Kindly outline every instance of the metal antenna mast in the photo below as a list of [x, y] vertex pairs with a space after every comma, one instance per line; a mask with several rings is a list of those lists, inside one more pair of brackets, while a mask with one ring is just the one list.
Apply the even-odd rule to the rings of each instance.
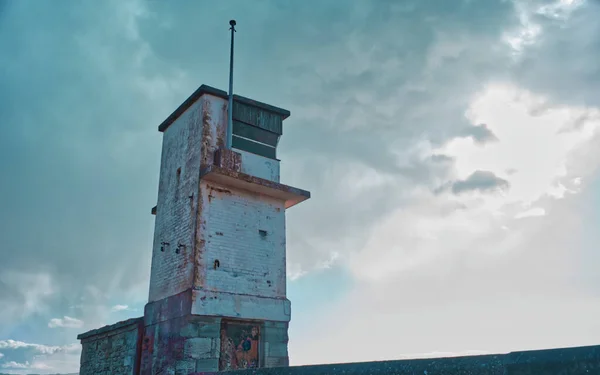
[[236, 21], [234, 20], [229, 21], [231, 33], [230, 59], [229, 85], [228, 106], [228, 120], [226, 146], [230, 150], [232, 146], [232, 137], [233, 123], [232, 119], [233, 115], [233, 69], [234, 47], [234, 37]]

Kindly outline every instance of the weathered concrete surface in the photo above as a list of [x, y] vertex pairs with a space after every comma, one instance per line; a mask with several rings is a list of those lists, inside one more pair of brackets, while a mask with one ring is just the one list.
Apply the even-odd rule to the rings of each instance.
[[139, 372], [139, 362], [141, 346], [141, 338], [143, 330], [143, 318], [136, 318], [120, 322], [78, 335], [82, 345], [82, 351], [80, 365], [80, 375], [104, 374], [127, 375], [137, 375]]
[[158, 199], [156, 213], [149, 293], [149, 301], [156, 301], [181, 292], [192, 287], [194, 271], [194, 249], [195, 217], [198, 209], [197, 201], [201, 155], [201, 144], [205, 120], [203, 101], [199, 101], [190, 106], [179, 118], [175, 120], [164, 134], [163, 139], [159, 183]]
[[221, 148], [216, 150], [214, 158], [214, 164], [222, 168], [239, 172], [242, 170], [242, 155], [238, 152], [225, 148]]
[[230, 186], [201, 182], [203, 210], [199, 219], [206, 223], [203, 228], [205, 242], [202, 251], [204, 255], [204, 268], [198, 271], [204, 273], [204, 285], [193, 285], [208, 291], [222, 292], [271, 298], [285, 298], [286, 294], [285, 222], [285, 211], [283, 201], [242, 191], [234, 190]]
[[272, 159], [245, 151], [235, 149], [241, 156], [241, 172], [245, 174], [252, 175], [260, 178], [279, 183], [280, 181], [280, 161]]
[[220, 343], [219, 335], [221, 318], [217, 317], [202, 317], [189, 315], [158, 322], [145, 327], [145, 333], [142, 340], [141, 365], [140, 375], [158, 374], [185, 374], [195, 371], [214, 371], [218, 370]]
[[289, 322], [291, 318], [291, 303], [288, 299], [274, 298], [267, 298], [255, 296], [251, 296], [222, 292], [213, 292], [201, 289], [193, 291], [193, 296], [192, 313], [200, 315], [209, 315], [223, 316], [242, 319], [267, 320]]
[[238, 190], [249, 191], [264, 196], [269, 197], [283, 201], [285, 209], [289, 208], [310, 198], [310, 192], [300, 189], [255, 176], [218, 167], [219, 166], [211, 165], [203, 168], [201, 174], [201, 179], [229, 186]]
[[[220, 98], [226, 101], [228, 98], [228, 92], [205, 85], [202, 85], [193, 93], [170, 115], [159, 125], [158, 130], [161, 132], [165, 132], [167, 128], [185, 112], [192, 105], [198, 101], [198, 99], [204, 95], [208, 95]], [[238, 95], [234, 95], [234, 120], [238, 112], [235, 107], [241, 104], [244, 107], [253, 107], [280, 116], [283, 121], [290, 116], [290, 111], [261, 102]]]
[[[600, 374], [600, 346], [583, 347], [517, 352], [507, 354], [425, 359], [338, 364], [271, 368], [265, 368], [232, 372], [218, 372], [219, 375], [233, 374], [238, 375], [382, 375], [569, 375]], [[218, 373], [197, 372], [189, 375], [206, 375]]]

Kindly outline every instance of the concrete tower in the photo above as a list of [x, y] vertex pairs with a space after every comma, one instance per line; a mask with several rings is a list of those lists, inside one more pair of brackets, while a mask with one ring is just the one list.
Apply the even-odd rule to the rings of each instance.
[[140, 368], [141, 374], [222, 370], [255, 367], [288, 366], [287, 333], [290, 317], [290, 302], [286, 297], [286, 255], [285, 210], [309, 198], [309, 192], [281, 184], [277, 146], [282, 133], [282, 122], [290, 115], [289, 111], [239, 96], [233, 98], [233, 132], [231, 149], [225, 148], [228, 106], [227, 92], [202, 85], [159, 126], [163, 139], [157, 206], [151, 210], [156, 217], [148, 304], [145, 309]]

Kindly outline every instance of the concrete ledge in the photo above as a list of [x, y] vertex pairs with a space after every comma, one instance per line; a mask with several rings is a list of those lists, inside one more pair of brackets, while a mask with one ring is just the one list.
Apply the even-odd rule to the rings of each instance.
[[126, 320], [118, 322], [112, 325], [107, 325], [103, 327], [79, 334], [76, 339], [82, 340], [90, 337], [95, 336], [111, 333], [115, 333], [125, 331], [129, 329], [133, 329], [138, 327], [144, 320], [143, 316], [138, 318], [133, 318]]
[[[353, 363], [288, 367], [266, 368], [251, 370], [237, 370], [234, 375], [405, 375], [423, 374], [430, 375], [520, 375], [558, 374], [567, 375], [594, 374], [600, 373], [600, 346], [583, 347], [515, 352], [507, 354], [473, 356], [442, 358]], [[213, 373], [203, 372], [204, 375], [213, 374], [217, 375], [234, 374], [234, 372], [225, 372]]]
[[192, 305], [191, 311], [193, 315], [213, 316], [253, 320], [262, 320], [280, 322], [289, 322], [291, 317], [291, 302], [287, 299], [268, 298], [248, 295], [243, 295], [221, 292], [208, 291], [201, 289], [193, 290]]
[[243, 190], [252, 192], [284, 201], [286, 209], [291, 207], [301, 202], [310, 198], [310, 192], [297, 188], [275, 182], [257, 177], [212, 165], [204, 168], [201, 172], [201, 179], [214, 182], [225, 186], [229, 186]]
[[191, 311], [191, 305], [192, 293], [190, 288], [181, 293], [161, 299], [161, 300], [150, 302], [145, 305], [143, 322], [147, 326], [159, 323], [164, 321], [189, 315]]

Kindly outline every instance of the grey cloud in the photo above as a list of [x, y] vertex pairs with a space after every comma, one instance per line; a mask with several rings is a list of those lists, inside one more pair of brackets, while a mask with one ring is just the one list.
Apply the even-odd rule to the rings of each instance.
[[[321, 244], [348, 235], [359, 244], [377, 220], [396, 207], [410, 204], [409, 191], [417, 185], [435, 186], [440, 179], [448, 178], [450, 163], [433, 158], [425, 160], [407, 151], [423, 140], [438, 145], [459, 134], [464, 126], [463, 114], [472, 94], [487, 78], [501, 76], [508, 57], [499, 41], [505, 25], [517, 22], [510, 2], [501, 1], [453, 3], [445, 0], [402, 2], [389, 1], [348, 3], [332, 0], [320, 2], [181, 2], [176, 8], [165, 2], [81, 2], [76, 4], [12, 2], [3, 7], [0, 37], [0, 58], [0, 114], [4, 135], [0, 139], [0, 158], [10, 162], [0, 164], [0, 194], [7, 198], [0, 215], [2, 246], [0, 271], [47, 272], [61, 296], [50, 302], [51, 317], [69, 315], [67, 306], [80, 304], [86, 297], [87, 310], [74, 317], [90, 324], [99, 319], [100, 304], [112, 305], [106, 295], [129, 304], [142, 303], [146, 299], [153, 225], [149, 209], [155, 204], [161, 139], [155, 127], [202, 82], [221, 88], [227, 87], [228, 19], [237, 18], [235, 92], [292, 110], [292, 117], [287, 120], [281, 147], [283, 181], [313, 190], [312, 200], [290, 212], [290, 247], [296, 262], [305, 265], [320, 257], [329, 258], [330, 248]], [[393, 179], [358, 198], [343, 197], [340, 182], [327, 177], [335, 163], [365, 165]], [[466, 36], [459, 55], [441, 56], [439, 67], [428, 69], [427, 55], [439, 44], [455, 39], [455, 35]], [[17, 304], [24, 299], [22, 290], [10, 289], [0, 302]], [[1, 333], [9, 335], [20, 318], [16, 312], [0, 326]], [[321, 243], [306, 245], [315, 249], [303, 256], [298, 238], [322, 239]], [[102, 292], [93, 297], [84, 286], [96, 286]], [[40, 335], [55, 339], [54, 333], [41, 326]], [[33, 7], [45, 17], [30, 17]], [[138, 7], [148, 7], [148, 12], [135, 12]]]
[[[36, 10], [49, 16], [31, 18], [30, 2], [10, 2], [0, 27], [10, 32], [0, 32], [0, 45], [5, 52], [0, 59], [0, 115], [5, 136], [0, 139], [0, 155], [7, 163], [0, 164], [0, 193], [7, 198], [0, 216], [2, 245], [1, 249], [0, 278], [9, 271], [26, 275], [41, 272], [51, 275], [49, 282], [61, 293], [48, 302], [56, 317], [68, 314], [66, 306], [77, 303], [87, 293], [83, 286], [96, 285], [114, 294], [131, 293], [135, 298], [132, 302], [145, 299], [151, 244], [152, 218], [148, 210], [155, 203], [160, 140], [156, 125], [171, 103], [157, 101], [145, 94], [139, 83], [169, 76], [170, 70], [165, 66], [161, 77], [153, 76], [137, 58], [141, 45], [124, 37], [125, 27], [118, 22], [110, 23], [121, 10], [109, 3], [35, 4]], [[9, 336], [23, 317], [19, 312], [30, 292], [12, 285], [0, 302], [16, 308], [0, 325], [2, 336]]]
[[[159, 57], [184, 70], [198, 81], [222, 87], [226, 84], [228, 34], [213, 31], [227, 28], [226, 23], [214, 16], [215, 12], [227, 12], [235, 8], [237, 16], [235, 88], [237, 92], [292, 110], [292, 116], [286, 122], [281, 147], [282, 177], [285, 182], [312, 190], [312, 200], [290, 212], [289, 236], [290, 260], [307, 266], [328, 258], [331, 247], [316, 244], [334, 241], [341, 236], [356, 238], [353, 245], [358, 247], [376, 221], [398, 206], [411, 204], [405, 194], [418, 185], [435, 186], [449, 176], [451, 164], [433, 160], [422, 160], [409, 151], [423, 140], [439, 145], [460, 134], [466, 123], [463, 115], [472, 93], [491, 77], [503, 74], [498, 68], [509, 61], [509, 54], [500, 41], [504, 27], [517, 23], [512, 3], [503, 1], [475, 2], [450, 5], [447, 1], [380, 2], [376, 3], [325, 1], [318, 4], [320, 11], [315, 13], [315, 4], [278, 2], [253, 4], [241, 2], [225, 3], [209, 12], [206, 3], [187, 2], [176, 8], [160, 3], [151, 3], [151, 13], [178, 22], [162, 28], [152, 16], [140, 21], [141, 33]], [[344, 186], [327, 178], [333, 165], [340, 163], [366, 165], [380, 173], [393, 176], [395, 181], [374, 188], [361, 198], [348, 201], [343, 197]], [[427, 64], [428, 55], [437, 45], [452, 42], [442, 37], [449, 34], [466, 36], [458, 56], [440, 56], [440, 65], [431, 70]], [[215, 47], [204, 47], [207, 39], [198, 38], [208, 31], [214, 35]], [[256, 50], [256, 40], [261, 40], [262, 49]], [[308, 236], [314, 240], [309, 244], [301, 239]], [[276, 87], [265, 82], [278, 82]], [[203, 67], [211, 67], [210, 75]], [[351, 251], [345, 246], [339, 251]]]
[[[597, 206], [596, 190], [594, 186], [580, 196], [554, 202], [553, 209], [544, 220], [521, 223], [509, 230], [498, 228], [491, 234], [477, 237], [466, 246], [449, 242], [443, 245], [444, 250], [429, 264], [400, 271], [390, 280], [372, 285], [360, 283], [342, 303], [329, 309], [318, 308], [320, 314], [298, 317], [294, 327], [309, 327], [322, 336], [315, 342], [315, 335], [300, 336], [293, 344], [296, 363], [334, 361], [346, 361], [349, 355], [358, 360], [381, 360], [398, 358], [399, 353], [416, 353], [434, 350], [447, 351], [478, 349], [495, 353], [517, 350], [586, 345], [595, 345], [600, 327], [589, 328], [599, 310], [597, 262], [600, 256], [596, 250], [599, 237], [595, 221], [598, 216], [594, 209], [586, 210], [583, 216], [578, 204]], [[349, 354], [347, 349], [329, 350], [337, 341], [356, 336], [357, 332], [364, 337], [382, 344], [370, 350], [359, 349]], [[381, 336], [373, 328], [373, 321], [364, 322], [364, 316], [382, 318], [381, 329], [387, 328], [393, 334]], [[385, 318], [403, 316], [398, 326], [390, 327]], [[579, 323], [566, 327], [560, 324], [566, 317]], [[515, 249], [513, 238], [519, 238], [525, 241]], [[398, 341], [398, 335], [411, 339]], [[523, 338], [515, 343], [514, 336]], [[345, 337], [348, 327], [354, 327]], [[416, 249], [425, 244], [417, 242]], [[542, 259], [545, 267], [538, 267]]]
[[476, 143], [483, 144], [491, 142], [498, 141], [498, 139], [494, 133], [488, 128], [486, 124], [480, 124], [473, 126], [469, 127], [464, 130], [464, 136], [471, 137]]
[[586, 1], [573, 11], [567, 20], [557, 19], [541, 14], [534, 14], [532, 19], [543, 28], [542, 37], [535, 43], [524, 50], [520, 60], [511, 70], [514, 77], [523, 87], [546, 96], [550, 102], [559, 104], [600, 106], [600, 98], [597, 88], [600, 84], [600, 68], [595, 57], [600, 53], [600, 25], [597, 21], [600, 10], [600, 3], [596, 1]]
[[474, 191], [487, 192], [487, 191], [507, 189], [510, 186], [508, 181], [498, 177], [493, 172], [477, 170], [465, 179], [452, 183], [451, 189], [454, 194], [460, 194], [465, 192]]

